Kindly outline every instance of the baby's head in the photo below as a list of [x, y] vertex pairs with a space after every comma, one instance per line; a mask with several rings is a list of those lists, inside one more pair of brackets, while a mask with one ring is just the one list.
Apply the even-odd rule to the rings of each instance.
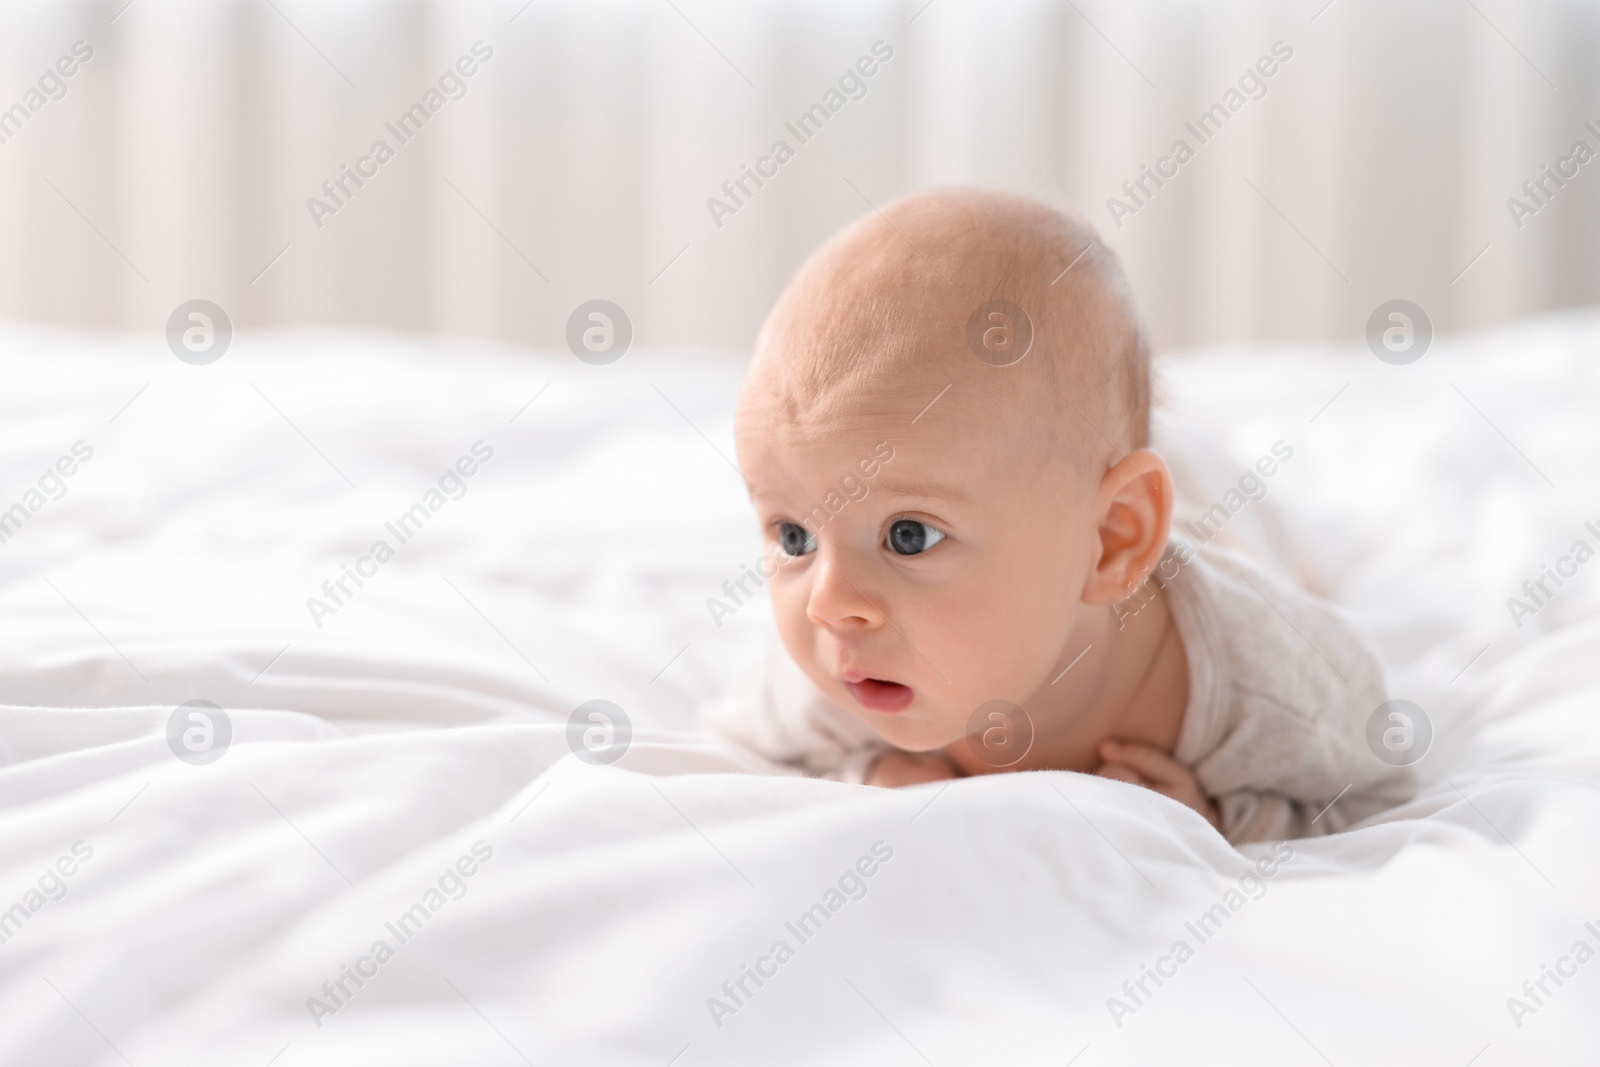
[[865, 215], [814, 253], [790, 283], [763, 326], [737, 415], [738, 452], [766, 542], [786, 551], [770, 584], [779, 631], [791, 656], [827, 698], [853, 711], [896, 748], [926, 752], [962, 739], [977, 708], [998, 699], [1028, 707], [1094, 635], [1108, 633], [1112, 607], [1142, 582], [1164, 549], [1171, 507], [1170, 476], [1147, 444], [1150, 393], [1147, 350], [1120, 267], [1087, 224], [1022, 197], [957, 188], [912, 196]]

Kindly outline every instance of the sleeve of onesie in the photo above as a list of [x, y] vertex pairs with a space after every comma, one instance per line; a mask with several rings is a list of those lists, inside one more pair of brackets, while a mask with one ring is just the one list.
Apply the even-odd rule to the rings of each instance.
[[1405, 802], [1415, 793], [1410, 774], [1401, 769], [1395, 769], [1378, 780], [1367, 784], [1358, 791], [1354, 785], [1330, 804], [1301, 800], [1284, 794], [1244, 789], [1214, 798], [1221, 818], [1223, 835], [1232, 843], [1301, 838], [1340, 832], [1372, 815]]
[[1205, 728], [1193, 766], [1198, 779], [1217, 805], [1225, 838], [1234, 843], [1316, 836], [1338, 832], [1409, 799], [1416, 790], [1412, 768], [1386, 760], [1368, 740], [1369, 723], [1389, 698], [1380, 664], [1351, 626], [1328, 603], [1229, 554], [1210, 550], [1205, 575], [1209, 603], [1199, 619], [1226, 637], [1213, 651], [1228, 663], [1218, 677], [1217, 710]]
[[1228, 789], [1215, 796], [1225, 837], [1234, 843], [1317, 836], [1343, 831], [1364, 819], [1408, 800], [1416, 790], [1412, 769], [1383, 761], [1366, 743], [1367, 722], [1387, 697], [1379, 665], [1351, 634], [1347, 645], [1324, 628], [1317, 638], [1335, 658], [1337, 668], [1314, 657], [1321, 684], [1306, 685], [1294, 710], [1266, 695], [1243, 689], [1236, 694], [1243, 711], [1217, 756], [1254, 767], [1245, 775], [1229, 775], [1255, 779], [1248, 787]]

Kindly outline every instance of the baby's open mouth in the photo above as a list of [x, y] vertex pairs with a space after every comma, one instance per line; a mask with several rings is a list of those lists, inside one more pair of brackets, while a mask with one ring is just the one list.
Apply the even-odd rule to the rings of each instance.
[[870, 678], [866, 678], [859, 681], [847, 681], [846, 685], [857, 702], [867, 709], [887, 713], [894, 713], [904, 710], [912, 700], [914, 693], [910, 687], [896, 682]]

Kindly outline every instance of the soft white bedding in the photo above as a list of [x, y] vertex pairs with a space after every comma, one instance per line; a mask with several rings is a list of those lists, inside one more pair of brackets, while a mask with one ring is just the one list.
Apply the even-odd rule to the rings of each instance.
[[[1272, 1063], [1499, 1065], [1594, 1062], [1600, 963], [1571, 956], [1576, 941], [1600, 948], [1600, 563], [1587, 565], [1518, 630], [1504, 602], [1600, 521], [1600, 316], [1582, 313], [1439, 343], [1419, 364], [1391, 368], [1359, 349], [1200, 352], [1164, 366], [1170, 439], [1198, 441], [1187, 476], [1214, 499], [1278, 439], [1295, 454], [1229, 525], [1325, 584], [1382, 650], [1393, 692], [1426, 708], [1436, 732], [1420, 798], [1373, 826], [1294, 845], [1267, 880], [1239, 879], [1271, 849], [1230, 850], [1196, 815], [1149, 792], [1076, 774], [1001, 775], [900, 792], [757, 774], [691, 732], [694, 711], [756, 657], [771, 627], [764, 598], [715, 627], [704, 603], [760, 553], [729, 456], [737, 361], [690, 352], [639, 351], [606, 368], [558, 355], [360, 335], [241, 336], [214, 366], [182, 365], [159, 342], [0, 331], [0, 508], [9, 507], [79, 440], [94, 453], [0, 550], [0, 914], [20, 903], [0, 949], [0, 1064], [501, 1064]], [[306, 604], [480, 440], [494, 452], [421, 530], [318, 627]], [[566, 715], [594, 697], [620, 704], [636, 731], [616, 766], [592, 766], [568, 754]], [[180, 762], [165, 740], [173, 709], [195, 699], [228, 709], [233, 743], [215, 763]], [[313, 1013], [346, 964], [373, 974]], [[803, 941], [789, 926], [819, 902], [829, 918]], [[1533, 1001], [1544, 964], [1574, 972]], [[404, 943], [387, 925], [422, 903]], [[1170, 974], [1134, 999], [1146, 964]], [[1188, 926], [1220, 903], [1204, 944]]]

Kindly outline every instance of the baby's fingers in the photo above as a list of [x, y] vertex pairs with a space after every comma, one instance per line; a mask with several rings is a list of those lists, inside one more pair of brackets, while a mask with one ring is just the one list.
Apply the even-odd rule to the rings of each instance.
[[1127, 765], [1105, 761], [1095, 772], [1097, 775], [1149, 788], [1152, 784], [1135, 770]]
[[865, 780], [868, 785], [896, 788], [956, 777], [958, 772], [946, 758], [936, 755], [911, 753], [890, 749], [879, 756], [870, 766]]
[[1101, 744], [1101, 756], [1109, 763], [1114, 761], [1131, 767], [1144, 777], [1161, 786], [1178, 786], [1192, 781], [1192, 774], [1188, 768], [1157, 748], [1143, 743], [1116, 741], [1106, 741]]

